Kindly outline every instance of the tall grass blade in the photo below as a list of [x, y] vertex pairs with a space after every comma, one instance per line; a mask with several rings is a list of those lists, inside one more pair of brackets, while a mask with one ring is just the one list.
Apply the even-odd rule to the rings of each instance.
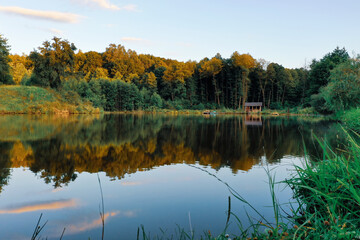
[[105, 226], [105, 214], [104, 205], [103, 192], [100, 178], [98, 173], [97, 172], [97, 176], [100, 189], [101, 197], [101, 209], [99, 205], [99, 210], [102, 223], [102, 235], [101, 239], [104, 240]]

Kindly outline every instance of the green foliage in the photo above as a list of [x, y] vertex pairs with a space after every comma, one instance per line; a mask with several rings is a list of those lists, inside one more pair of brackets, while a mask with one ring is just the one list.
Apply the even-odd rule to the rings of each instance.
[[205, 110], [205, 108], [204, 104], [200, 103], [198, 104], [193, 106], [193, 109], [200, 110]]
[[294, 198], [299, 202], [299, 208], [295, 211], [296, 215], [294, 216], [295, 222], [299, 226], [295, 233], [298, 238], [305, 235], [309, 239], [353, 239], [360, 234], [359, 228], [360, 224], [360, 213], [359, 209], [360, 201], [360, 148], [357, 143], [360, 136], [354, 138], [347, 134], [346, 148], [344, 152], [336, 154], [335, 149], [331, 149], [326, 143], [316, 138], [323, 150], [323, 158], [317, 163], [311, 163], [307, 161], [304, 167], [296, 166], [296, 176], [286, 181], [294, 191]]
[[152, 106], [156, 108], [162, 108], [163, 104], [163, 101], [160, 95], [155, 92], [151, 95], [150, 102], [149, 101], [150, 105], [151, 106]]
[[10, 74], [10, 68], [9, 63], [11, 60], [9, 56], [9, 50], [10, 48], [8, 44], [7, 43], [7, 39], [5, 39], [0, 33], [0, 84], [14, 84], [12, 77]]
[[307, 115], [312, 114], [310, 115], [316, 114], [316, 112], [314, 108], [308, 107], [310, 108], [305, 108], [301, 109], [298, 111], [297, 112], [297, 113]]
[[103, 79], [99, 79], [98, 81], [100, 82], [101, 88], [101, 95], [105, 96], [105, 101], [104, 110], [107, 111], [115, 111], [116, 109], [116, 93], [117, 95], [116, 87], [116, 83]]
[[318, 112], [322, 114], [329, 114], [333, 113], [333, 112], [330, 107], [326, 104], [326, 101], [323, 95], [321, 94], [315, 94], [311, 96], [311, 106]]
[[341, 112], [337, 114], [337, 118], [343, 122], [344, 122], [347, 127], [351, 129], [360, 133], [360, 108], [355, 108], [342, 112]]
[[86, 94], [87, 98], [88, 99], [93, 103], [94, 107], [98, 107], [103, 109], [104, 106], [106, 101], [105, 97], [102, 93], [101, 86], [100, 82], [94, 79], [92, 79], [89, 83], [89, 89]]
[[360, 106], [360, 59], [354, 60], [349, 60], [339, 65], [331, 71], [329, 84], [320, 91], [322, 97], [326, 100], [326, 105], [330, 110], [335, 111], [341, 111]]
[[[349, 56], [346, 50], [337, 48], [332, 52], [326, 55], [322, 59], [313, 61], [309, 70], [303, 68], [295, 69], [288, 69], [276, 63], [269, 63], [262, 59], [256, 60], [249, 54], [241, 54], [234, 52], [230, 58], [226, 59], [219, 54], [210, 59], [205, 58], [199, 62], [184, 62], [156, 57], [149, 55], [139, 54], [120, 45], [110, 44], [104, 53], [99, 53], [92, 51], [84, 53], [80, 51], [75, 55], [75, 46], [67, 41], [54, 37], [51, 42], [45, 41], [38, 51], [33, 51], [27, 59], [23, 56], [14, 55], [10, 56], [19, 63], [12, 66], [12, 73], [16, 81], [26, 86], [34, 85], [59, 89], [63, 85], [67, 90], [76, 92], [82, 99], [91, 101], [95, 107], [99, 107], [109, 111], [124, 111], [157, 108], [161, 105], [166, 108], [177, 109], [193, 109], [197, 107], [208, 109], [217, 109], [221, 106], [228, 109], [243, 109], [246, 102], [263, 102], [263, 108], [282, 110], [297, 107], [312, 107], [321, 113], [331, 113], [356, 107], [360, 104], [359, 83], [359, 65], [358, 60], [349, 60]], [[3, 58], [0, 62], [0, 66], [8, 66], [8, 47], [5, 39], [1, 38], [1, 45], [4, 50]], [[154, 93], [158, 94], [167, 103], [159, 104], [157, 95], [151, 100]], [[10, 82], [3, 77], [0, 83], [9, 84]], [[7, 72], [0, 67], [1, 72]]]
[[74, 51], [77, 48], [71, 42], [71, 44], [66, 40], [62, 40], [59, 38], [54, 37], [52, 43], [46, 40], [43, 44], [43, 47], [39, 47], [40, 52], [36, 51], [31, 52], [29, 57], [32, 61], [34, 65], [33, 75], [30, 80], [30, 84], [32, 85], [55, 88], [59, 88], [61, 84], [61, 80], [65, 78], [69, 72], [73, 69], [75, 61], [75, 56]]
[[319, 61], [313, 60], [312, 64], [310, 65], [311, 69], [309, 73], [309, 83], [310, 83], [308, 91], [309, 96], [319, 93], [320, 88], [328, 84], [330, 75], [330, 71], [334, 69], [338, 65], [345, 62], [349, 59], [349, 55], [345, 49], [341, 49], [337, 47], [334, 51], [326, 55]]

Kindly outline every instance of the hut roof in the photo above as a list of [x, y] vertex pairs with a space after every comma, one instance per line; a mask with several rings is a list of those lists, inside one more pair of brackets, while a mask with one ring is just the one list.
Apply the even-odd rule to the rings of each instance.
[[262, 106], [262, 102], [246, 102], [245, 105], [245, 107], [255, 107], [253, 106], [261, 107]]

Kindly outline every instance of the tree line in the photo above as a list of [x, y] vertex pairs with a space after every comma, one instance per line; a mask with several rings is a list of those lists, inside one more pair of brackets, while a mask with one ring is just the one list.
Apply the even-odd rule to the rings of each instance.
[[359, 57], [351, 58], [345, 49], [337, 48], [319, 60], [314, 59], [309, 67], [290, 69], [276, 63], [271, 63], [261, 59], [256, 60], [249, 53], [241, 54], [236, 51], [227, 59], [218, 54], [211, 58], [205, 58], [198, 62], [194, 61], [183, 62], [154, 56], [147, 54], [138, 54], [134, 51], [125, 49], [122, 45], [110, 44], [103, 53], [93, 51], [83, 52], [77, 49], [74, 44], [66, 40], [55, 37], [50, 41], [45, 41], [42, 45], [28, 55], [10, 55], [6, 38], [0, 35], [0, 84], [16, 84], [46, 87], [55, 89], [60, 92], [78, 94], [83, 100], [92, 102], [95, 107], [102, 108], [106, 111], [117, 111], [161, 108], [178, 109], [216, 109], [220, 108], [243, 109], [246, 102], [263, 102], [264, 108], [277, 109], [300, 107], [314, 107], [319, 113], [330, 113], [359, 106], [360, 102], [360, 70]]

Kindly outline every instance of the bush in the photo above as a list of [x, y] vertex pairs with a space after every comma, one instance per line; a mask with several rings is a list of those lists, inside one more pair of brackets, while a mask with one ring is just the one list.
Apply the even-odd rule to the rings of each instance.
[[274, 109], [279, 110], [283, 109], [283, 107], [281, 103], [282, 102], [272, 102], [270, 105], [270, 109]]
[[306, 108], [303, 108], [298, 110], [297, 112], [300, 114], [308, 115], [311, 114], [316, 114], [316, 112], [314, 108], [310, 107]]
[[176, 101], [172, 101], [172, 103], [171, 103], [174, 109], [175, 108], [177, 110], [183, 110], [184, 108], [183, 104], [181, 100], [174, 100]]
[[218, 109], [218, 105], [215, 103], [209, 103], [209, 102], [205, 104], [205, 108], [208, 109], [212, 109], [213, 110]]
[[34, 75], [33, 74], [27, 82], [26, 81], [27, 85], [25, 86], [35, 86], [46, 87], [50, 87], [50, 84], [48, 80], [47, 82], [45, 78], [41, 78], [37, 77]]
[[360, 64], [359, 60], [350, 60], [339, 65], [333, 70], [331, 71], [330, 80], [329, 84], [325, 87], [321, 89], [320, 94], [325, 100], [328, 108], [334, 112], [341, 111], [360, 106]]
[[153, 107], [158, 108], [162, 108], [163, 104], [163, 101], [160, 95], [155, 92], [151, 95], [150, 102], [150, 106]]
[[314, 109], [318, 112], [322, 114], [332, 114], [333, 112], [329, 107], [326, 101], [322, 95], [323, 94], [316, 94], [311, 96], [311, 104]]
[[360, 108], [356, 108], [343, 112], [338, 118], [343, 121], [346, 125], [348, 127], [360, 133]]
[[194, 105], [193, 104], [192, 109], [197, 110], [205, 110], [205, 107], [203, 103], [198, 103], [200, 104]]
[[20, 85], [25, 86], [30, 86], [30, 85], [31, 81], [30, 83], [31, 76], [27, 75], [25, 75], [20, 82]]

